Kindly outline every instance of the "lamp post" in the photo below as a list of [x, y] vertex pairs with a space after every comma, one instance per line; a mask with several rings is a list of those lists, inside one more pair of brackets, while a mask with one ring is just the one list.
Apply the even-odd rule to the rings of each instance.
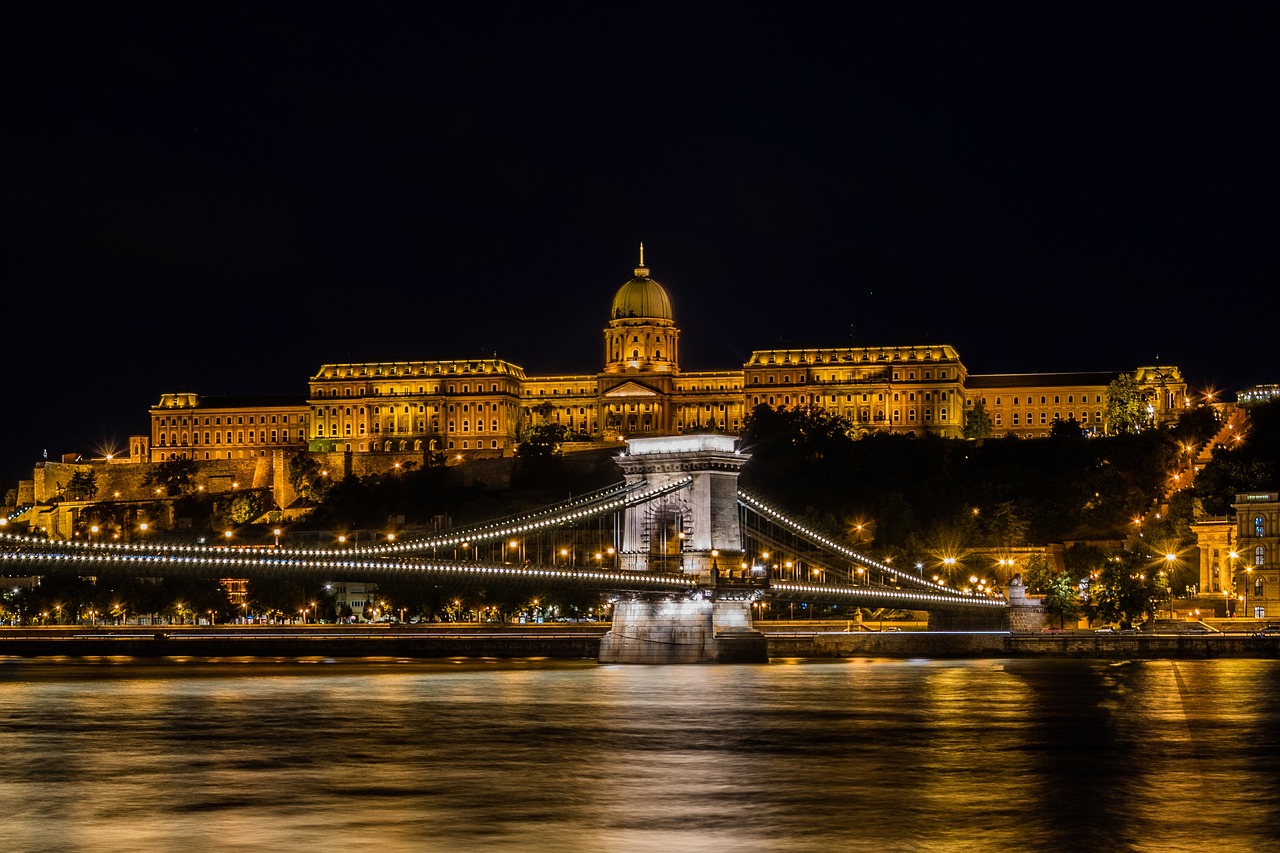
[[[1235, 593], [1235, 585], [1237, 580], [1239, 553], [1233, 550], [1228, 553], [1231, 568], [1230, 581], [1231, 597], [1238, 601], [1240, 596]], [[1231, 616], [1230, 606], [1228, 608], [1228, 617]], [[1224, 584], [1224, 595], [1226, 592], [1226, 584]]]
[[1248, 618], [1252, 618], [1248, 607], [1248, 598], [1249, 586], [1251, 579], [1252, 567], [1247, 567], [1246, 571], [1244, 597], [1244, 604], [1245, 616]]

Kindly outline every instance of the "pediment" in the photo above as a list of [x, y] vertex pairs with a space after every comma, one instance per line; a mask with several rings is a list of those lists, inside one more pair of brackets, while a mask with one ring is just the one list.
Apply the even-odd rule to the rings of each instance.
[[607, 391], [603, 396], [607, 398], [636, 398], [640, 397], [653, 398], [661, 395], [653, 389], [633, 381], [627, 381]]

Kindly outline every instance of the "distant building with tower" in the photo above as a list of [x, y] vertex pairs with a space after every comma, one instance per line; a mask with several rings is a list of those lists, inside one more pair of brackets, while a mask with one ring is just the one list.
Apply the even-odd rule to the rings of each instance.
[[753, 351], [744, 365], [733, 369], [686, 371], [680, 367], [681, 333], [668, 291], [650, 275], [641, 246], [639, 265], [614, 294], [603, 330], [603, 365], [594, 373], [529, 376], [521, 365], [497, 358], [323, 364], [308, 381], [306, 394], [259, 397], [206, 397], [194, 392], [165, 393], [150, 411], [150, 434], [131, 438], [129, 456], [137, 461], [243, 459], [286, 449], [364, 454], [442, 454], [451, 460], [511, 456], [525, 428], [542, 421], [566, 427], [585, 447], [615, 444], [627, 438], [710, 432], [736, 435], [754, 407], [818, 407], [847, 417], [859, 433], [882, 432], [962, 438], [966, 414], [980, 402], [991, 417], [994, 434], [1033, 438], [1047, 436], [1056, 421], [1076, 420], [1086, 432], [1104, 432], [1108, 384], [1127, 372], [1148, 400], [1153, 424], [1173, 419], [1188, 404], [1186, 384], [1176, 366], [1143, 366], [1129, 371], [971, 375], [952, 346], [943, 344], [854, 347], [799, 347]]

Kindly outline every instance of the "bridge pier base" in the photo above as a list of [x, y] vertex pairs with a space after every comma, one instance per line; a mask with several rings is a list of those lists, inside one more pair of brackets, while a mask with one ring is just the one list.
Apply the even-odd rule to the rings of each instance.
[[600, 663], [634, 664], [730, 663], [761, 663], [769, 661], [765, 635], [752, 628], [751, 601], [698, 599], [670, 600], [637, 598], [616, 602], [613, 609], [612, 626], [600, 641], [598, 659]]

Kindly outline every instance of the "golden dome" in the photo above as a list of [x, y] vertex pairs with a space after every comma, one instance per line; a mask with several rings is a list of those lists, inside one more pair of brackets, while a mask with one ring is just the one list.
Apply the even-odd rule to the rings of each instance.
[[649, 269], [644, 265], [643, 252], [643, 244], [640, 246], [640, 265], [634, 269], [634, 277], [621, 286], [614, 298], [610, 314], [610, 320], [634, 318], [672, 320], [674, 319], [669, 297], [664, 288], [649, 276]]

